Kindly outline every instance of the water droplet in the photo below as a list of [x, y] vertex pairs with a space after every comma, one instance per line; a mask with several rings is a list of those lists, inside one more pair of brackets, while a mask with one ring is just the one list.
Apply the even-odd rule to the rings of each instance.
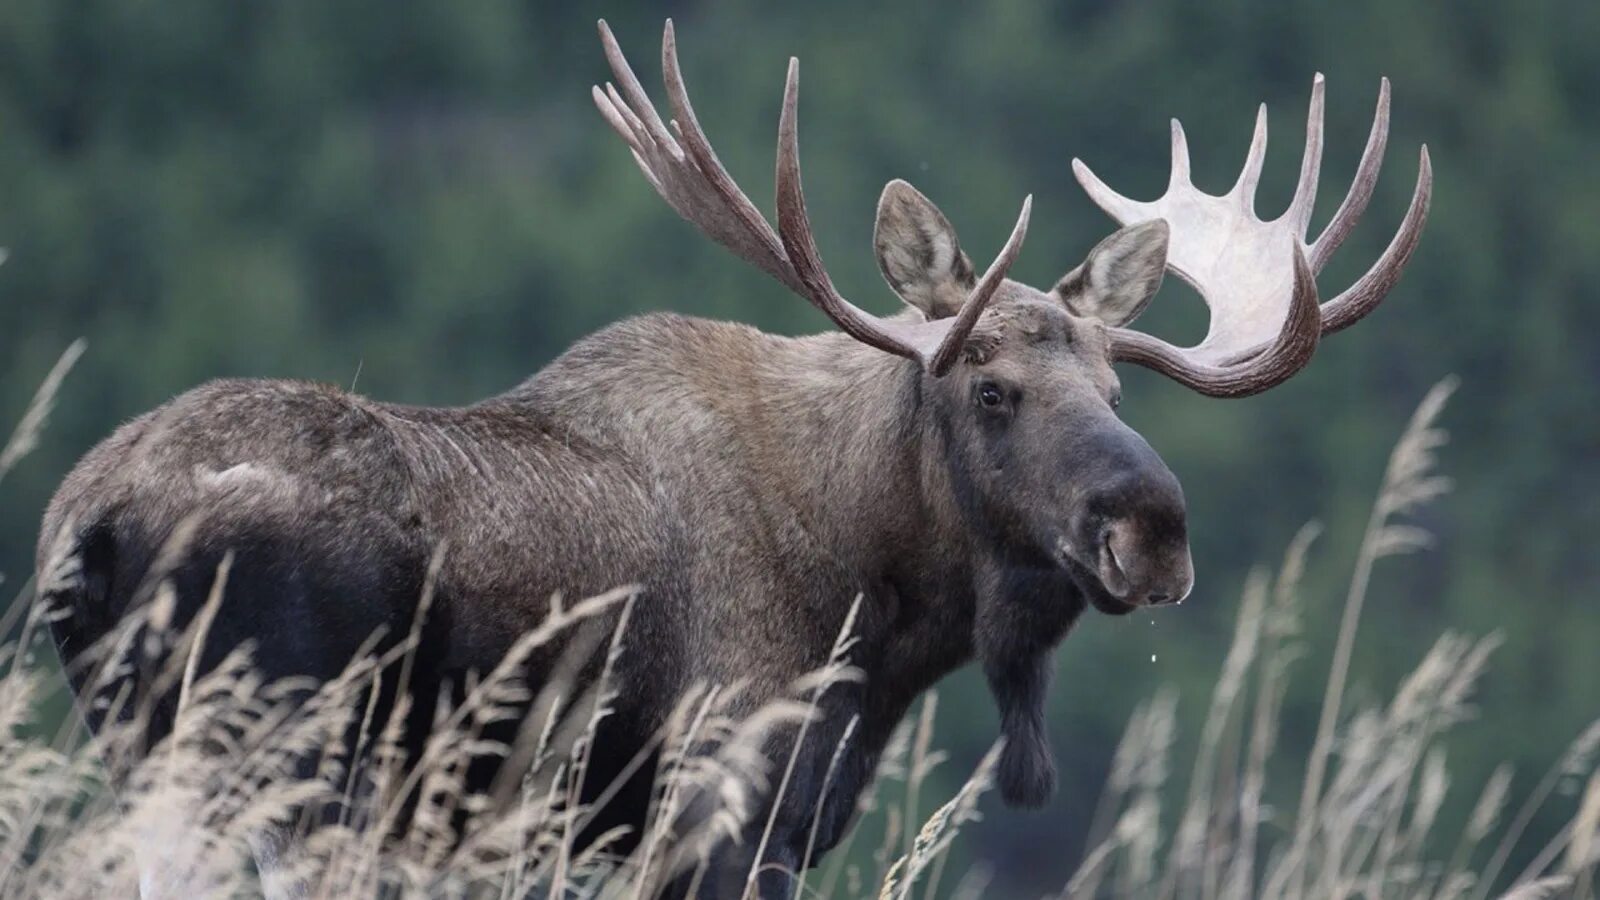
[[1151, 662], [1154, 663], [1156, 662], [1157, 658], [1156, 654], [1152, 654], [1151, 657]]

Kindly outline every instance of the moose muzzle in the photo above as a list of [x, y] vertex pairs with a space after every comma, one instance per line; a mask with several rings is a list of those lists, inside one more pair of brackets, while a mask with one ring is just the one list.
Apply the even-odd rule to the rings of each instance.
[[1186, 526], [1186, 505], [1180, 485], [1168, 467], [1142, 439], [1129, 431], [1112, 439], [1116, 446], [1100, 458], [1110, 461], [1112, 471], [1104, 473], [1084, 499], [1073, 541], [1076, 560], [1098, 578], [1101, 589], [1121, 606], [1132, 607], [1181, 603], [1193, 589], [1194, 577]]

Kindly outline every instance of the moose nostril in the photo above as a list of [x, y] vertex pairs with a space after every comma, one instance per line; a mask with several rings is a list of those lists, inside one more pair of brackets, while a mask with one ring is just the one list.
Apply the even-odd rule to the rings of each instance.
[[1154, 593], [1148, 596], [1148, 602], [1152, 605], [1165, 605], [1171, 603], [1174, 599], [1171, 595], [1163, 593]]
[[1100, 539], [1099, 573], [1102, 584], [1108, 592], [1117, 597], [1124, 597], [1130, 590], [1129, 573], [1117, 550], [1118, 527], [1114, 524], [1103, 529]]

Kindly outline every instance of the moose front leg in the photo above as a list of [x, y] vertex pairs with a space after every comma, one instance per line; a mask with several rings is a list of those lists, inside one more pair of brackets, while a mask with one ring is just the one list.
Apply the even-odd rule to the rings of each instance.
[[[794, 896], [799, 859], [789, 815], [780, 805], [774, 818], [771, 804], [760, 804], [735, 834], [722, 834], [702, 850], [692, 852], [677, 861], [674, 874], [659, 896], [669, 900], [743, 900], [749, 898], [777, 898], [788, 900]], [[711, 824], [707, 820], [718, 812], [723, 798], [707, 795], [693, 800], [681, 826], [684, 833], [693, 833]]]
[[[831, 685], [820, 697], [814, 717], [805, 725], [803, 743], [796, 749], [799, 726], [786, 726], [768, 737], [760, 749], [766, 761], [766, 791], [749, 811], [737, 836], [724, 836], [701, 861], [678, 873], [662, 896], [674, 899], [692, 897], [702, 900], [739, 900], [751, 898], [787, 900], [795, 895], [802, 870], [831, 848], [849, 825], [857, 797], [871, 775], [872, 762], [862, 750], [860, 731], [849, 724], [860, 715], [863, 692], [861, 684], [845, 682]], [[706, 824], [725, 800], [714, 792], [693, 799], [684, 815], [680, 831], [687, 834]], [[759, 707], [752, 702], [742, 713], [755, 716]]]
[[1057, 572], [996, 565], [979, 575], [974, 649], [1000, 713], [1002, 734], [1006, 740], [997, 773], [1002, 798], [1010, 805], [1035, 808], [1043, 805], [1055, 791], [1056, 771], [1045, 727], [1045, 706], [1051, 674], [1051, 653], [1081, 612], [1085, 603], [1070, 583]]
[[[743, 827], [738, 839], [724, 838], [698, 868], [679, 877], [666, 895], [674, 899], [692, 896], [698, 900], [744, 900], [748, 898], [787, 900], [795, 895], [812, 822], [819, 816], [827, 819], [828, 807], [817, 795], [812, 741], [808, 739], [795, 763], [783, 794], [760, 806]], [[772, 787], [777, 789], [785, 771], [790, 744], [784, 744], [780, 754], [773, 754]]]
[[788, 774], [781, 793], [759, 822], [752, 823], [756, 832], [749, 842], [759, 842], [770, 820], [766, 851], [760, 861], [755, 896], [786, 898], [794, 896], [802, 873], [839, 841], [853, 817], [857, 798], [871, 774], [871, 765], [862, 749], [862, 735], [850, 722], [859, 720], [863, 691], [861, 684], [841, 683], [831, 685], [817, 702], [816, 717], [807, 726], [804, 740], [796, 752], [792, 734], [773, 743], [770, 757], [774, 763], [773, 790], [777, 790], [786, 770]]

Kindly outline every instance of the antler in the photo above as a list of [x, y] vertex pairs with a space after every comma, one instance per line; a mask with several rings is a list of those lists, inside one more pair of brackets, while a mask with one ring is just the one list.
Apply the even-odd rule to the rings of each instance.
[[935, 375], [944, 375], [956, 361], [963, 344], [1020, 251], [1030, 215], [1031, 195], [1025, 200], [1010, 238], [968, 297], [956, 317], [919, 322], [881, 318], [861, 310], [838, 294], [820, 258], [805, 207], [797, 146], [798, 59], [790, 59], [780, 120], [777, 157], [777, 232], [726, 172], [694, 115], [677, 60], [673, 23], [666, 21], [662, 51], [664, 79], [674, 120], [670, 131], [646, 95], [604, 19], [598, 25], [606, 56], [620, 86], [594, 87], [594, 102], [615, 131], [627, 142], [647, 180], [675, 211], [713, 240], [764, 271], [813, 304], [853, 338], [887, 352], [914, 359]]
[[1147, 334], [1123, 328], [1110, 328], [1113, 358], [1149, 367], [1210, 396], [1244, 396], [1269, 389], [1293, 376], [1309, 362], [1320, 336], [1349, 326], [1374, 310], [1399, 278], [1419, 240], [1430, 202], [1432, 177], [1427, 147], [1421, 147], [1418, 179], [1408, 211], [1389, 246], [1371, 269], [1344, 292], [1319, 306], [1315, 278], [1363, 214], [1376, 186], [1388, 134], [1390, 94], [1389, 80], [1383, 79], [1369, 138], [1349, 192], [1320, 236], [1308, 244], [1305, 239], [1316, 195], [1323, 145], [1324, 79], [1319, 73], [1313, 83], [1305, 149], [1295, 194], [1283, 216], [1265, 222], [1255, 215], [1254, 198], [1266, 151], [1266, 107], [1261, 105], [1244, 168], [1232, 189], [1221, 197], [1203, 193], [1192, 184], [1185, 136], [1180, 122], [1172, 120], [1172, 167], [1168, 191], [1156, 201], [1136, 203], [1111, 190], [1079, 160], [1073, 159], [1074, 174], [1094, 202], [1123, 225], [1164, 217], [1170, 226], [1168, 266], [1198, 290], [1211, 310], [1210, 328], [1202, 343], [1184, 350]]

